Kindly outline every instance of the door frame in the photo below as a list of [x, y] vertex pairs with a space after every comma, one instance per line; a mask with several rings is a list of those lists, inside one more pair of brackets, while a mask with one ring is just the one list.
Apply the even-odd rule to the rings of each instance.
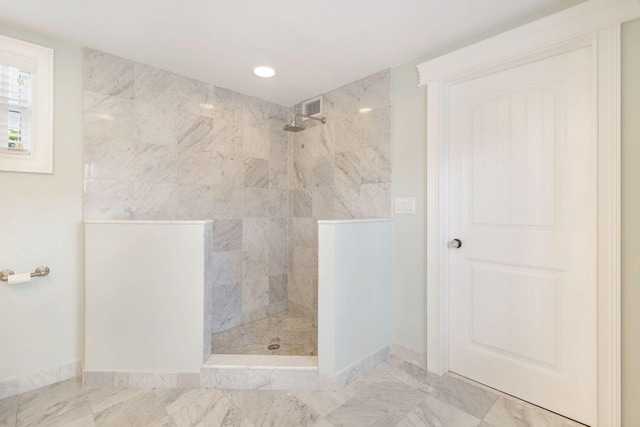
[[427, 371], [441, 375], [448, 371], [448, 237], [448, 137], [443, 115], [446, 110], [450, 86], [491, 72], [582, 47], [592, 47], [594, 100], [593, 107], [593, 132], [597, 163], [597, 176], [593, 178], [598, 190], [597, 207], [597, 311], [597, 370], [594, 374], [597, 387], [593, 418], [598, 426], [618, 427], [621, 423], [621, 251], [620, 226], [621, 222], [620, 157], [620, 27], [622, 23], [640, 16], [640, 2], [636, 0], [591, 0], [536, 21], [418, 65], [420, 79], [419, 86], [428, 85], [427, 191]]

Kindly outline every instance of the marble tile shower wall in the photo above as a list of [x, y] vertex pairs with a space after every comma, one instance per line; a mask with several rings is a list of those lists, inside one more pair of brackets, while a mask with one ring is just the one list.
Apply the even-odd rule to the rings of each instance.
[[282, 131], [283, 124], [289, 119], [290, 109], [87, 48], [85, 52], [85, 120], [84, 124], [85, 154], [84, 211], [85, 219], [190, 220], [214, 219], [213, 247], [214, 285], [212, 331], [217, 332], [287, 309], [288, 265], [288, 200], [289, 134]]
[[305, 121], [306, 130], [293, 135], [292, 165], [290, 169], [289, 216], [289, 285], [288, 290], [289, 308], [313, 318], [317, 318], [318, 273], [317, 234], [317, 220], [322, 219], [345, 219], [388, 218], [391, 214], [391, 77], [390, 70], [385, 70], [351, 83], [323, 95], [324, 111], [327, 121], [324, 125], [312, 120]]

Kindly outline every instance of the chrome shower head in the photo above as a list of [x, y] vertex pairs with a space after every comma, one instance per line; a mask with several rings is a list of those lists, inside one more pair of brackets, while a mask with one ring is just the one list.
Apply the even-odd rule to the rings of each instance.
[[290, 132], [299, 132], [304, 130], [305, 126], [297, 123], [296, 120], [297, 117], [303, 117], [319, 121], [323, 124], [327, 123], [325, 117], [319, 117], [321, 118], [301, 114], [299, 113], [294, 113], [292, 119], [291, 123], [288, 124], [283, 127], [283, 130]]

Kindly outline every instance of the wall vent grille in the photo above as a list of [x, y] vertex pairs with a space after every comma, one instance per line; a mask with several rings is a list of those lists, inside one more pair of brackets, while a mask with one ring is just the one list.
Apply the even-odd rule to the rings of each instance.
[[[315, 117], [320, 117], [323, 113], [323, 98], [324, 97], [320, 96], [315, 98], [307, 100], [302, 102], [302, 114]], [[305, 117], [303, 120], [307, 120]]]

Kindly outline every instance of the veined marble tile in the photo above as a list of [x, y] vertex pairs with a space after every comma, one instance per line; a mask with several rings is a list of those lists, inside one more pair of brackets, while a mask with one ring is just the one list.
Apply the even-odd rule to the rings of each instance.
[[266, 188], [248, 187], [243, 189], [243, 218], [265, 218], [269, 217], [270, 209], [270, 190]]
[[265, 218], [246, 218], [242, 220], [243, 247], [242, 247], [243, 251], [249, 252], [265, 259], [268, 255], [269, 241], [269, 219]]
[[361, 139], [363, 120], [362, 114], [356, 112], [337, 116], [334, 120], [335, 138], [336, 154], [338, 153], [350, 151], [356, 153], [361, 147]]
[[243, 211], [243, 193], [242, 189], [221, 189], [215, 186], [213, 193], [213, 205], [211, 219], [226, 219], [241, 218]]
[[[242, 107], [238, 110], [222, 108], [218, 108], [212, 111], [212, 148], [217, 152], [238, 158], [242, 158], [243, 148], [243, 144], [241, 123], [242, 117]], [[216, 94], [220, 89], [216, 88]]]
[[291, 171], [291, 179], [290, 183], [292, 189], [309, 188], [313, 186], [314, 172], [314, 158], [306, 158], [295, 159], [293, 162], [293, 167]]
[[245, 119], [243, 127], [243, 156], [247, 158], [256, 158], [268, 160], [269, 158], [269, 154], [270, 136], [271, 132], [267, 124], [258, 124], [249, 122]]
[[272, 218], [286, 218], [288, 215], [288, 198], [289, 192], [286, 190], [269, 189], [269, 199], [270, 203], [269, 216]]
[[271, 372], [268, 370], [254, 370], [218, 369], [205, 369], [202, 374], [201, 381], [204, 388], [226, 389], [237, 390], [266, 390], [271, 388]]
[[231, 155], [215, 152], [212, 161], [212, 183], [214, 186], [222, 191], [227, 191], [232, 188], [238, 188], [243, 186], [244, 180], [243, 164], [242, 160]]
[[356, 125], [359, 129], [361, 133], [361, 141], [362, 147], [371, 146], [384, 146], [389, 147], [391, 143], [391, 107], [385, 107], [360, 116], [359, 119], [360, 123]]
[[353, 186], [362, 184], [361, 169], [361, 161], [359, 155], [351, 151], [347, 151], [336, 154], [335, 159], [335, 180], [336, 186]]
[[366, 217], [363, 214], [363, 210], [361, 204], [361, 199], [360, 186], [336, 186], [334, 190], [335, 194], [335, 219], [353, 219]]
[[289, 147], [288, 134], [282, 131], [282, 128], [279, 126], [276, 130], [272, 130], [272, 133], [270, 138], [269, 153], [269, 160], [272, 165], [276, 165], [280, 166], [288, 164], [288, 153]]
[[243, 257], [241, 251], [232, 251], [230, 252], [217, 252], [212, 255], [214, 276], [213, 279], [214, 286], [231, 285], [241, 282], [242, 280]]
[[84, 219], [131, 219], [133, 215], [134, 188], [133, 183], [124, 181], [101, 180], [95, 179], [85, 179], [84, 184]]
[[300, 275], [293, 274], [293, 277], [289, 277], [290, 280], [288, 288], [288, 295], [289, 301], [305, 307], [311, 307], [313, 300], [311, 278], [310, 276]]
[[318, 271], [318, 259], [317, 248], [295, 247], [294, 250], [294, 275], [300, 275], [307, 276], [311, 278], [317, 277]]
[[291, 238], [291, 244], [294, 246], [299, 246], [312, 248], [313, 247], [317, 247], [317, 222], [310, 218], [292, 218], [291, 222], [289, 223], [291, 227], [289, 231]]
[[243, 281], [242, 296], [242, 303], [243, 311], [251, 311], [262, 307], [266, 307], [269, 303], [269, 278], [267, 275], [266, 277], [248, 278]]
[[255, 187], [268, 188], [269, 182], [269, 164], [268, 160], [257, 158], [245, 158], [244, 163], [244, 187]]
[[90, 372], [84, 371], [82, 377], [83, 387], [90, 388], [114, 388], [114, 372]]
[[135, 149], [134, 142], [129, 140], [112, 140], [100, 138], [85, 138], [84, 153], [84, 177], [89, 178], [119, 180], [124, 181], [132, 179], [133, 171], [133, 161]]
[[362, 91], [359, 103], [359, 107], [366, 107], [374, 109], [378, 109], [392, 106], [391, 105], [391, 69], [385, 69], [362, 79]]
[[391, 202], [390, 187], [389, 183], [382, 183], [378, 184], [364, 184], [360, 186], [361, 204], [362, 211], [361, 214], [363, 218], [388, 218], [391, 214]]
[[215, 88], [211, 85], [197, 80], [181, 76], [177, 76], [175, 82], [170, 86], [168, 91], [175, 100], [175, 104], [177, 108], [177, 116], [182, 123], [187, 123], [191, 120], [184, 120], [188, 117], [210, 117], [207, 113], [212, 110], [208, 108], [213, 101]]
[[244, 100], [244, 95], [224, 88], [219, 87], [215, 87], [214, 94], [214, 111], [222, 110], [233, 111], [238, 111], [242, 112], [243, 108]]
[[85, 138], [100, 138], [114, 140], [130, 140], [134, 132], [134, 105], [132, 101], [125, 99], [96, 93], [84, 90], [84, 134]]
[[84, 89], [92, 92], [129, 99], [133, 99], [134, 95], [134, 62], [118, 57], [94, 49], [84, 48]]
[[178, 216], [178, 197], [177, 193], [178, 187], [176, 184], [164, 183], [153, 183], [141, 182], [134, 184], [134, 219], [143, 220], [143, 219], [152, 220], [175, 220]]
[[238, 250], [242, 250], [243, 221], [239, 219], [232, 220], [213, 220], [213, 233], [212, 237], [213, 245], [212, 247], [214, 252], [222, 252]]
[[359, 101], [362, 95], [362, 80], [358, 80], [324, 94], [324, 99], [325, 105], [327, 105], [333, 109], [337, 115], [352, 114], [358, 111], [359, 105]]
[[268, 237], [269, 241], [269, 269], [270, 275], [273, 275], [287, 272], [288, 266], [288, 247], [287, 243], [288, 231], [288, 222], [286, 218], [271, 218], [268, 223], [269, 231]]
[[204, 152], [193, 150], [185, 150], [179, 149], [177, 152], [177, 181], [182, 184], [188, 184], [211, 185], [213, 182], [213, 154], [209, 152]]
[[312, 218], [312, 190], [304, 188], [306, 189], [300, 189], [292, 190], [293, 200], [293, 211], [294, 217], [299, 218]]
[[175, 402], [171, 407], [171, 416], [177, 426], [194, 426], [198, 425], [207, 426], [241, 426], [244, 416], [238, 408], [226, 397], [220, 392], [216, 390], [199, 390], [195, 391], [188, 391], [189, 396], [183, 396], [182, 401]]
[[176, 183], [178, 174], [177, 161], [177, 150], [172, 147], [168, 147], [150, 144], [138, 144], [136, 148], [134, 163], [134, 176], [136, 181], [163, 183]]
[[317, 157], [331, 155], [335, 153], [334, 138], [330, 137], [330, 133], [331, 127], [320, 123], [316, 124], [308, 121], [303, 124], [308, 127], [302, 132], [294, 134], [294, 158], [313, 157]]
[[531, 405], [502, 397], [498, 397], [488, 414], [484, 417], [484, 422], [496, 427], [524, 426], [567, 427], [578, 427], [582, 425], [553, 413]]
[[114, 379], [114, 387], [135, 388], [175, 388], [177, 383], [177, 373], [145, 372], [116, 372]]
[[335, 160], [334, 156], [323, 156], [314, 158], [313, 175], [312, 173], [314, 187], [322, 187], [333, 186], [335, 183]]
[[214, 150], [213, 137], [213, 120], [214, 119], [202, 116], [195, 116], [183, 126], [179, 126], [177, 132], [178, 132], [177, 139], [179, 147], [184, 148], [191, 148], [200, 151], [204, 151], [208, 152]]
[[147, 102], [155, 102], [163, 95], [170, 90], [170, 88], [176, 84], [176, 80], [178, 76], [167, 71], [139, 63], [135, 63], [134, 71], [135, 75], [135, 98]]
[[84, 389], [82, 389], [79, 377], [20, 394], [17, 415], [17, 425], [40, 425], [63, 426], [91, 415], [91, 408]]
[[18, 396], [14, 396], [4, 399], [0, 399], [0, 426], [5, 427], [14, 427], [16, 423], [17, 414], [18, 406]]
[[393, 372], [394, 377], [444, 402], [480, 419], [484, 417], [497, 399], [497, 395], [491, 392], [475, 386], [466, 382], [447, 375], [441, 377], [427, 372], [420, 368], [407, 362], [402, 362]]
[[214, 333], [226, 330], [238, 326], [242, 321], [242, 283], [236, 283], [229, 285], [213, 286], [213, 299], [212, 318], [213, 323], [212, 332]]
[[179, 220], [208, 220], [216, 217], [213, 213], [214, 197], [212, 187], [203, 185], [193, 185], [188, 184], [177, 186], [177, 199], [178, 209], [177, 214]]
[[279, 275], [275, 275], [269, 276], [269, 303], [271, 304], [279, 302], [287, 301], [287, 274], [281, 274]]
[[362, 183], [382, 183], [391, 181], [391, 161], [390, 146], [369, 146], [371, 147], [366, 147], [361, 150], [361, 173]]
[[333, 219], [335, 216], [335, 193], [333, 187], [320, 187], [313, 189], [312, 206], [312, 218], [325, 219]]
[[243, 281], [251, 280], [255, 280], [269, 277], [269, 270], [268, 247], [266, 252], [257, 252], [243, 251], [243, 259], [242, 263]]
[[481, 420], [470, 415], [456, 408], [428, 395], [418, 406], [418, 407], [407, 415], [396, 427], [420, 427], [424, 426], [433, 427], [477, 427]]
[[152, 101], [145, 101], [137, 97], [134, 101], [135, 107], [135, 114], [134, 118], [135, 130], [135, 136], [141, 143], [161, 145], [176, 147], [178, 140], [177, 134], [178, 122], [176, 114], [174, 101], [168, 100], [164, 102]]

